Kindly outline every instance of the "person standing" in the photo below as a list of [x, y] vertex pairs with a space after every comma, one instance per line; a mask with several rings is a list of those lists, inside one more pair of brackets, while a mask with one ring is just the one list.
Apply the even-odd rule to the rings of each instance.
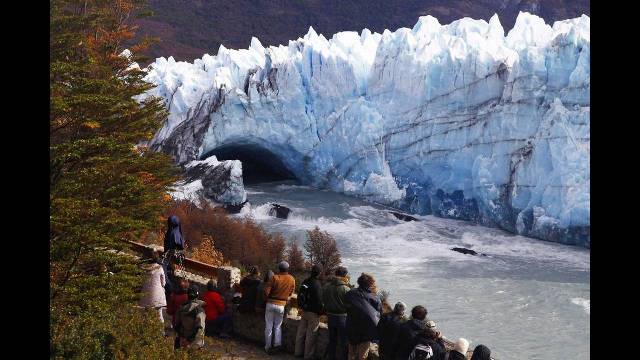
[[444, 360], [446, 352], [444, 348], [439, 344], [438, 340], [440, 335], [438, 331], [433, 328], [427, 327], [425, 329], [417, 333], [414, 339], [414, 342], [408, 360]]
[[255, 266], [251, 266], [249, 270], [249, 275], [245, 276], [240, 282], [239, 285], [241, 289], [242, 295], [238, 309], [239, 312], [244, 313], [251, 313], [255, 312], [256, 303], [258, 295], [258, 288], [261, 282], [259, 269]]
[[445, 357], [445, 359], [452, 360], [466, 360], [466, 355], [468, 351], [469, 344], [468, 340], [467, 340], [463, 338], [459, 338], [456, 342], [453, 349], [448, 353], [448, 357]]
[[348, 352], [349, 360], [365, 360], [368, 356], [371, 342], [379, 339], [377, 327], [382, 309], [382, 303], [377, 293], [375, 280], [370, 274], [362, 273], [357, 280], [358, 288], [350, 290], [345, 296], [347, 307], [347, 319], [346, 323], [348, 340]]
[[395, 353], [396, 349], [394, 347], [395, 338], [399, 331], [402, 324], [407, 320], [404, 314], [405, 313], [406, 305], [401, 302], [396, 303], [392, 312], [382, 315], [382, 316], [378, 324], [378, 332], [380, 337], [379, 352], [380, 359], [385, 360], [395, 360]]
[[279, 273], [274, 275], [265, 285], [264, 291], [267, 301], [265, 312], [265, 350], [268, 354], [272, 354], [276, 350], [281, 349], [282, 343], [282, 338], [281, 327], [284, 316], [284, 308], [295, 289], [295, 279], [288, 273], [289, 265], [286, 261], [281, 261], [278, 266]]
[[472, 355], [471, 360], [490, 360], [491, 358], [491, 352], [490, 350], [487, 346], [483, 345], [479, 345], [475, 347]]
[[163, 309], [167, 306], [165, 291], [165, 287], [166, 281], [165, 274], [160, 263], [160, 258], [159, 253], [154, 251], [152, 256], [153, 262], [148, 268], [145, 280], [142, 289], [143, 295], [140, 301], [140, 306], [148, 308], [154, 308], [158, 313], [160, 321], [164, 325]]
[[[353, 287], [349, 284], [348, 271], [346, 267], [340, 266], [335, 271], [335, 276], [330, 278], [328, 283], [323, 289], [323, 301], [328, 318], [329, 340], [327, 351], [329, 360], [346, 360], [348, 352], [348, 342], [346, 329], [347, 309], [345, 294]], [[339, 350], [337, 355], [335, 350]]]
[[167, 230], [164, 239], [164, 254], [170, 264], [174, 261], [179, 265], [182, 266], [183, 252], [185, 244], [184, 238], [182, 233], [180, 221], [178, 217], [172, 214], [167, 221]]
[[310, 277], [303, 281], [298, 292], [298, 306], [303, 310], [297, 330], [294, 355], [297, 357], [304, 357], [305, 360], [311, 359], [315, 356], [316, 344], [319, 327], [319, 317], [323, 314], [324, 308], [322, 297], [322, 288], [320, 280], [318, 278], [322, 270], [319, 264], [312, 265]]
[[264, 316], [267, 302], [267, 297], [264, 290], [267, 284], [271, 280], [275, 273], [271, 270], [268, 270], [264, 275], [264, 279], [258, 284], [256, 292], [255, 312], [260, 315]]
[[187, 291], [189, 287], [189, 282], [185, 279], [180, 279], [178, 282], [178, 286], [171, 295], [167, 308], [167, 312], [172, 318], [172, 325], [175, 329], [175, 325], [177, 317], [177, 312], [179, 308], [184, 302], [188, 301], [188, 296]]
[[394, 347], [396, 352], [396, 360], [407, 360], [410, 355], [415, 344], [416, 336], [427, 328], [427, 310], [424, 306], [418, 305], [413, 307], [411, 313], [411, 319], [403, 324], [401, 326], [395, 341]]

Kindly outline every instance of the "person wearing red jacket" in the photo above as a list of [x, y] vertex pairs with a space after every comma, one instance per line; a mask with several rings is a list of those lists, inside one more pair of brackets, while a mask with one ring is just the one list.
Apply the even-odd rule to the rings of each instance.
[[214, 280], [210, 280], [207, 284], [207, 290], [203, 295], [201, 299], [205, 302], [204, 307], [206, 318], [205, 332], [209, 337], [217, 333], [224, 338], [228, 338], [232, 330], [232, 318], [230, 312], [225, 312], [225, 306], [224, 301], [218, 291], [216, 291], [217, 285]]

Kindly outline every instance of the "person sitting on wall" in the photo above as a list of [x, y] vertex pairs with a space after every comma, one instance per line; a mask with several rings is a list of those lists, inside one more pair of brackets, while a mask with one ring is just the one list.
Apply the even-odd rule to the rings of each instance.
[[321, 266], [317, 264], [312, 266], [309, 278], [303, 281], [299, 290], [297, 299], [299, 306], [302, 310], [301, 320], [298, 326], [297, 330], [294, 355], [297, 357], [304, 357], [304, 359], [311, 359], [315, 356], [317, 336], [319, 329], [319, 318], [324, 312], [324, 307], [322, 299], [322, 286], [318, 278], [322, 271]]
[[379, 350], [379, 355], [381, 360], [395, 360], [395, 351], [394, 344], [395, 338], [399, 331], [401, 326], [407, 319], [405, 315], [406, 304], [399, 302], [395, 304], [393, 311], [383, 315], [382, 316], [378, 324], [378, 332], [380, 337]]
[[267, 302], [265, 312], [265, 350], [268, 354], [272, 354], [282, 348], [282, 336], [281, 327], [284, 317], [284, 309], [295, 289], [295, 279], [288, 273], [289, 265], [285, 260], [278, 264], [279, 273], [274, 275], [266, 284], [264, 289], [264, 293], [267, 298]]
[[242, 279], [239, 284], [241, 291], [242, 295], [238, 309], [242, 313], [251, 313], [255, 312], [256, 302], [258, 293], [258, 288], [261, 282], [259, 269], [255, 266], [251, 266], [249, 269], [249, 274]]
[[212, 336], [215, 334], [219, 334], [221, 338], [229, 338], [232, 331], [232, 317], [230, 312], [225, 312], [225, 306], [224, 301], [217, 289], [217, 284], [212, 278], [207, 284], [207, 291], [203, 294], [202, 299], [204, 303], [203, 307], [206, 315], [205, 335]]
[[350, 290], [345, 296], [347, 307], [347, 318], [346, 322], [348, 341], [348, 354], [349, 360], [365, 360], [368, 356], [371, 343], [379, 339], [377, 327], [382, 309], [382, 303], [380, 298], [377, 294], [375, 280], [370, 274], [362, 273], [357, 280], [358, 288]]

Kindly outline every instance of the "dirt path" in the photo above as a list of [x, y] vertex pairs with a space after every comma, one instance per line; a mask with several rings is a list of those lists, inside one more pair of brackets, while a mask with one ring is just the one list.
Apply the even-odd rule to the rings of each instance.
[[211, 345], [209, 345], [209, 350], [217, 354], [221, 354], [221, 359], [226, 360], [247, 360], [251, 359], [264, 360], [292, 360], [297, 359], [292, 354], [284, 353], [275, 354], [270, 356], [266, 354], [263, 348], [260, 344], [239, 339], [213, 339]]

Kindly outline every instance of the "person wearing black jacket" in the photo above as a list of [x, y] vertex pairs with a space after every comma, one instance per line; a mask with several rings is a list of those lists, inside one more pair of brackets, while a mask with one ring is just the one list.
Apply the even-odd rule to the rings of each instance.
[[420, 305], [413, 307], [411, 314], [411, 319], [403, 324], [401, 326], [397, 336], [394, 342], [395, 356], [395, 360], [407, 360], [415, 344], [416, 336], [427, 328], [427, 309]]
[[403, 302], [396, 303], [392, 312], [382, 315], [382, 316], [377, 326], [380, 339], [379, 346], [379, 355], [381, 360], [395, 360], [395, 354], [394, 341], [400, 329], [402, 322], [403, 324], [406, 320], [404, 313], [406, 306]]
[[242, 295], [238, 309], [242, 313], [254, 313], [255, 311], [258, 289], [261, 282], [259, 269], [253, 265], [249, 270], [250, 273], [240, 281], [240, 286], [242, 290]]
[[[406, 359], [421, 358], [418, 354], [421, 350], [426, 355], [431, 355], [426, 359], [433, 360], [444, 360], [446, 352], [444, 348], [438, 343], [439, 333], [432, 328], [426, 327], [424, 330], [417, 333], [413, 342], [411, 351]], [[410, 356], [414, 354], [414, 357]], [[416, 346], [420, 345], [420, 347]]]
[[311, 270], [310, 277], [303, 281], [298, 293], [299, 299], [304, 296], [304, 301], [301, 305], [302, 314], [302, 318], [298, 326], [295, 345], [295, 356], [300, 357], [304, 356], [304, 359], [311, 359], [315, 357], [316, 344], [319, 327], [319, 316], [323, 313], [322, 290], [321, 282], [318, 278], [322, 270], [320, 265], [314, 265]]
[[376, 292], [375, 280], [370, 274], [362, 273], [357, 280], [358, 288], [350, 290], [345, 296], [347, 308], [347, 335], [349, 343], [348, 350], [350, 360], [365, 360], [368, 356], [371, 342], [379, 339], [377, 327], [382, 309], [382, 303], [380, 298]]

